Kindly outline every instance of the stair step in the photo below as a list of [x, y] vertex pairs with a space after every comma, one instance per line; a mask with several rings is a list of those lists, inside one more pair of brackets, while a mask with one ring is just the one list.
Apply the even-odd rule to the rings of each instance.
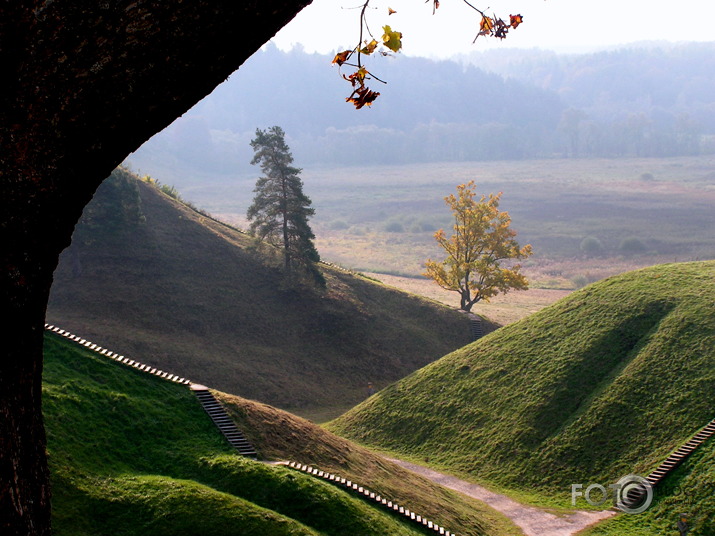
[[254, 448], [238, 429], [226, 412], [225, 409], [208, 390], [193, 390], [196, 396], [203, 408], [226, 439], [237, 451], [241, 455], [253, 457], [257, 457], [257, 452]]

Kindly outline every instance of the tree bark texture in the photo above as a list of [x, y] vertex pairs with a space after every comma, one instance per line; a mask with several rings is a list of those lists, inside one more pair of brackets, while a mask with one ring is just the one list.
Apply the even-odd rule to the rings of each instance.
[[0, 363], [0, 535], [50, 535], [50, 492], [41, 409], [41, 379], [44, 316], [53, 273], [61, 251], [70, 243], [73, 227], [99, 184], [130, 153], [205, 96], [301, 10], [311, 0], [162, 0], [0, 0], [0, 266], [0, 310], [5, 321]]

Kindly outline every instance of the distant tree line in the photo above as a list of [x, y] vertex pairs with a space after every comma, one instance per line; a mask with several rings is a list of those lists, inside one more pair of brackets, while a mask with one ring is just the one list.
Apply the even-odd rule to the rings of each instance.
[[[381, 96], [380, 106], [358, 113], [333, 96], [345, 90], [330, 66], [331, 57], [297, 51], [283, 52], [269, 46], [252, 57], [242, 68], [240, 75], [232, 78], [147, 146], [145, 154], [180, 162], [182, 166], [213, 172], [250, 172], [248, 146], [256, 124], [272, 124], [279, 116], [295, 155], [304, 165], [350, 165], [568, 157], [657, 157], [701, 154], [715, 152], [715, 60], [695, 46], [672, 49], [670, 54], [649, 50], [635, 50], [579, 56], [558, 56], [551, 53], [512, 52], [513, 62], [501, 56], [493, 63], [486, 55], [473, 60], [490, 68], [499, 65], [503, 71], [498, 75], [471, 65], [406, 57], [392, 58], [390, 91]], [[288, 88], [272, 82], [280, 77], [297, 81]], [[143, 155], [140, 150], [137, 163], [141, 168]], [[715, 59], [715, 45], [708, 48]]]

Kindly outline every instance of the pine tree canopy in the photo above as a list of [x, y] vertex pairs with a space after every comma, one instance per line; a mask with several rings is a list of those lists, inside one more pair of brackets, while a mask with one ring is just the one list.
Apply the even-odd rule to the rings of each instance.
[[278, 247], [282, 248], [286, 273], [291, 273], [298, 265], [312, 273], [316, 272], [313, 263], [321, 260], [313, 242], [315, 237], [308, 223], [309, 218], [315, 214], [310, 198], [304, 194], [302, 181], [300, 177], [301, 169], [293, 166], [293, 158], [289, 148], [285, 141], [285, 133], [280, 127], [274, 126], [264, 131], [257, 129], [256, 136], [251, 142], [254, 154], [251, 164], [260, 165], [263, 175], [257, 180], [254, 190], [254, 200], [247, 213], [247, 218], [251, 222], [250, 231], [260, 239]]

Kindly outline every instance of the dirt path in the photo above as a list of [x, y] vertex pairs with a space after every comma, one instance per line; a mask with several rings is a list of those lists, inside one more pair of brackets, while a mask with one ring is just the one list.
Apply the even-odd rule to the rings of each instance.
[[391, 458], [386, 459], [443, 486], [484, 502], [510, 519], [522, 530], [526, 536], [571, 536], [590, 525], [616, 514], [612, 511], [577, 511], [564, 515], [556, 515], [535, 507], [523, 505], [506, 496], [492, 492], [478, 485], [464, 481], [452, 476], [446, 475], [425, 467], [400, 460]]

